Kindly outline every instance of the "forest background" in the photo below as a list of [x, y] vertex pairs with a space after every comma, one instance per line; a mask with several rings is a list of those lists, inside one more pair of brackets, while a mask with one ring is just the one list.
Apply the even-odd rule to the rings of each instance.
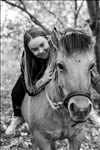
[[[1, 150], [13, 150], [18, 149], [22, 150], [24, 149], [26, 150], [31, 149], [31, 136], [26, 127], [19, 128], [16, 133], [17, 134], [10, 137], [10, 138], [5, 135], [5, 131], [10, 121], [12, 115], [13, 109], [12, 111], [11, 95], [11, 91], [20, 73], [20, 62], [22, 53], [24, 48], [23, 43], [23, 36], [26, 30], [27, 30], [31, 27], [37, 24], [38, 25], [46, 28], [44, 29], [52, 31], [55, 26], [56, 26], [58, 30], [62, 31], [62, 32], [69, 27], [80, 26], [85, 27], [88, 31], [88, 25], [87, 20], [89, 20], [89, 15], [87, 5], [85, 0], [77, 0], [79, 1], [73, 0], [72, 1], [68, 0], [64, 1], [64, 0], [54, 0], [49, 1], [45, 0], [23, 0], [4, 0], [6, 1], [1, 1], [1, 125]], [[87, 136], [89, 140], [89, 142], [84, 144], [83, 145], [82, 149], [87, 150], [100, 150], [100, 129], [96, 128], [93, 127]], [[63, 147], [63, 150], [64, 150], [64, 143], [62, 143]]]

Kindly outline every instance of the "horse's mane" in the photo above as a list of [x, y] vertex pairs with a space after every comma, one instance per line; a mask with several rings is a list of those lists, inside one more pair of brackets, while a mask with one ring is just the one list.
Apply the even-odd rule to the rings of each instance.
[[67, 53], [71, 55], [72, 54], [75, 52], [85, 52], [90, 50], [89, 46], [92, 44], [92, 36], [91, 36], [85, 32], [80, 30], [72, 29], [67, 29], [64, 34], [61, 38], [61, 42], [62, 46], [66, 49]]

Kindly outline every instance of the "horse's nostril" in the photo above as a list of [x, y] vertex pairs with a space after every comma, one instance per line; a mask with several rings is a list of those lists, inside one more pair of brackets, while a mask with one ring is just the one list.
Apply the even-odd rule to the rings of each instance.
[[90, 113], [92, 108], [92, 104], [88, 104], [90, 105], [84, 110], [84, 115], [86, 116]]
[[92, 108], [92, 104], [89, 104], [88, 109], [88, 114], [90, 112]]
[[92, 104], [89, 105], [90, 110], [90, 112], [92, 108]]
[[71, 111], [73, 112], [77, 112], [78, 111], [78, 107], [73, 103], [71, 103], [70, 108]]

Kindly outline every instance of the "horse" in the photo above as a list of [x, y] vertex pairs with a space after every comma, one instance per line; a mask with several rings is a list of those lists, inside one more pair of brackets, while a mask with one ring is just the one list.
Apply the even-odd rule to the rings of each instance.
[[90, 115], [93, 108], [93, 104], [91, 98], [91, 69], [95, 66], [94, 40], [91, 36], [84, 32], [80, 30], [74, 29], [67, 29], [65, 33], [61, 34], [57, 32], [53, 32], [51, 36], [52, 42], [56, 51], [56, 55], [54, 72], [51, 80], [46, 86], [38, 95], [34, 96], [30, 96], [26, 94], [23, 101], [21, 109], [24, 120], [28, 123], [30, 130], [32, 134], [32, 146], [33, 150], [35, 150], [38, 148], [41, 150], [56, 150], [55, 145], [55, 141], [60, 139], [60, 140], [68, 138], [69, 142], [69, 150], [77, 150], [80, 148], [81, 142], [83, 139], [81, 132], [85, 132], [82, 129], [78, 130], [77, 125], [87, 121]]

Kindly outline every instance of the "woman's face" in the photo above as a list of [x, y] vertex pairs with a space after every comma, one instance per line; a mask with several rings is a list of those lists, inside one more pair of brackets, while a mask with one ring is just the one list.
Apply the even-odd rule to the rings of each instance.
[[48, 58], [49, 52], [49, 45], [48, 41], [45, 37], [41, 36], [38, 36], [38, 37], [31, 39], [29, 43], [28, 42], [28, 46], [31, 51], [36, 57], [44, 59]]

